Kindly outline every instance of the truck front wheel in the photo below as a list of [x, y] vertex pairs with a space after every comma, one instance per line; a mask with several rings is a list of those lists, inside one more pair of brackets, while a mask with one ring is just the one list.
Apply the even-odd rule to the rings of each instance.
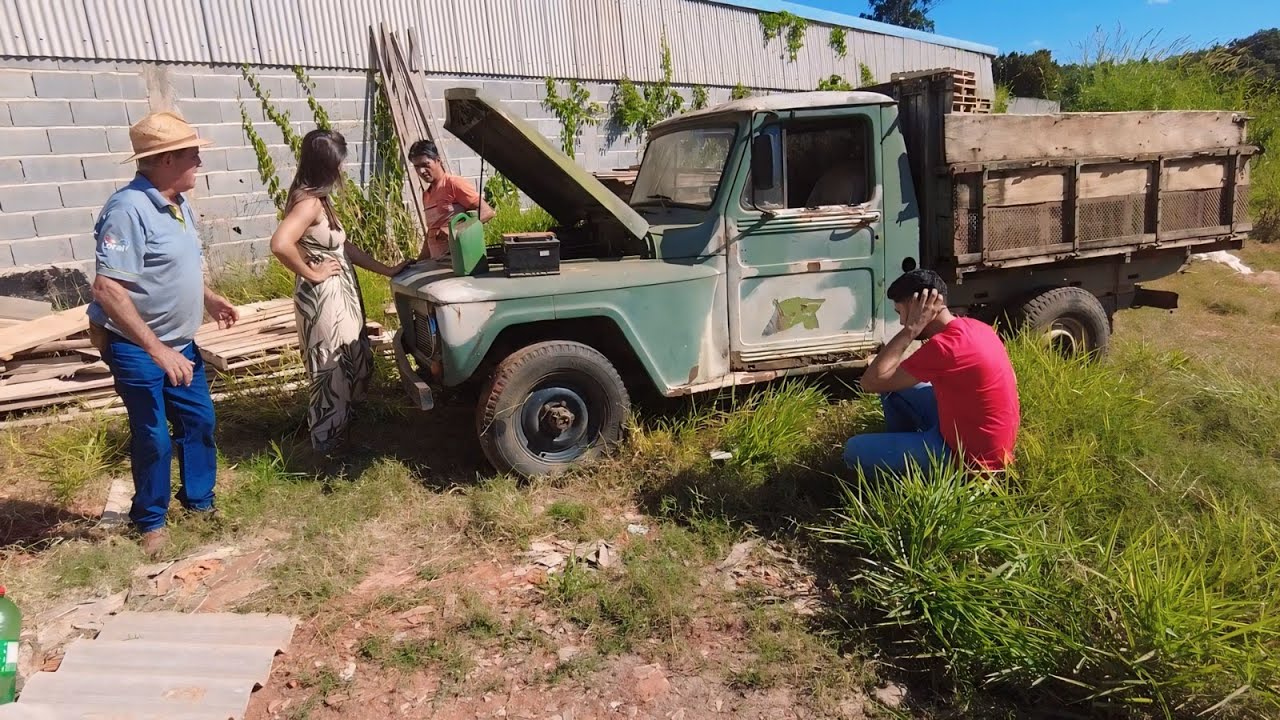
[[484, 454], [498, 471], [532, 477], [559, 473], [574, 464], [598, 455], [621, 439], [630, 407], [629, 397], [623, 381], [610, 361], [595, 349], [577, 342], [553, 341], [526, 346], [499, 363], [480, 395], [477, 411], [477, 431]]
[[1084, 354], [1099, 356], [1105, 354], [1108, 346], [1111, 327], [1107, 311], [1093, 294], [1076, 287], [1061, 287], [1046, 291], [1025, 302], [1017, 312], [1022, 325], [1043, 336], [1049, 345], [1065, 356]]

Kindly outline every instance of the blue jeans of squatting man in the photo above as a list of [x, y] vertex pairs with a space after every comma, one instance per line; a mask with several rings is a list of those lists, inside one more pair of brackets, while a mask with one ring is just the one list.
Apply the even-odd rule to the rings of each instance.
[[139, 531], [146, 532], [163, 527], [171, 496], [171, 467], [174, 450], [178, 458], [181, 486], [176, 496], [182, 506], [194, 510], [208, 510], [213, 506], [216, 465], [214, 438], [215, 418], [203, 361], [193, 341], [181, 353], [194, 364], [191, 384], [187, 387], [170, 385], [165, 373], [140, 346], [115, 333], [108, 333], [109, 340], [104, 357], [115, 377], [115, 387], [127, 410], [131, 437], [130, 452], [135, 493], [129, 516]]
[[886, 432], [858, 435], [847, 441], [843, 458], [850, 469], [861, 469], [868, 478], [878, 471], [902, 475], [912, 462], [925, 471], [934, 463], [945, 463], [950, 461], [952, 453], [941, 435], [936, 397], [931, 385], [922, 383], [909, 389], [881, 394], [881, 401], [885, 417]]

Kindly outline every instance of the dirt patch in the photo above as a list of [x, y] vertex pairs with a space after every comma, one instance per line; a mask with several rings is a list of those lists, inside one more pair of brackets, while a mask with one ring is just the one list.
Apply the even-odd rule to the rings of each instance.
[[0, 547], [24, 551], [37, 550], [52, 540], [80, 534], [89, 527], [96, 517], [83, 512], [65, 509], [45, 497], [45, 493], [39, 491], [28, 493], [17, 487], [0, 501]]
[[[762, 601], [808, 612], [814, 584], [797, 564], [778, 549], [758, 541], [739, 544], [720, 563], [704, 568], [698, 599], [725, 611], [696, 617], [690, 625], [666, 636], [653, 636], [618, 654], [604, 653], [590, 629], [572, 620], [550, 598], [552, 585], [565, 563], [547, 556], [573, 544], [550, 539], [499, 560], [474, 554], [454, 559], [458, 570], [427, 580], [413, 574], [411, 558], [385, 559], [354, 591], [338, 599], [297, 631], [290, 654], [279, 658], [269, 684], [253, 695], [248, 720], [296, 718], [369, 720], [391, 717], [459, 719], [488, 718], [700, 718], [704, 717], [773, 718], [814, 717], [814, 711], [792, 686], [741, 687], [734, 673], [757, 659], [747, 623], [731, 618], [743, 608], [735, 593], [748, 584], [763, 590]], [[849, 700], [828, 711], [827, 716], [862, 718], [865, 699], [854, 690]], [[628, 542], [620, 536], [609, 545]]]
[[175, 562], [160, 563], [139, 568], [134, 574], [136, 580], [130, 593], [131, 607], [140, 610], [162, 609], [189, 612], [217, 612], [234, 609], [239, 603], [269, 586], [264, 572], [270, 564], [270, 552], [264, 546], [224, 547], [197, 554]]
[[1247, 281], [1253, 284], [1277, 290], [1280, 290], [1280, 272], [1272, 270], [1264, 270], [1244, 277]]

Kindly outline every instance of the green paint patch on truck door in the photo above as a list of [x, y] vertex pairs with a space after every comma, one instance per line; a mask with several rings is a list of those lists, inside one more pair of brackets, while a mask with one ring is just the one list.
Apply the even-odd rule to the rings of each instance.
[[789, 330], [798, 325], [808, 330], [813, 330], [819, 327], [817, 313], [826, 300], [819, 298], [807, 298], [797, 297], [783, 300], [774, 300], [775, 314], [767, 334]]

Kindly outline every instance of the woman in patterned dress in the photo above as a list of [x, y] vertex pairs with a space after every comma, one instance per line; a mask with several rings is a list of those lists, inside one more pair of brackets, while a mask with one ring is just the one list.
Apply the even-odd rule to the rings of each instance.
[[329, 195], [341, 178], [341, 166], [347, 155], [346, 139], [337, 131], [316, 129], [303, 138], [298, 167], [286, 201], [285, 216], [271, 239], [271, 250], [281, 263], [297, 275], [294, 295], [297, 326], [309, 381], [310, 399], [308, 418], [313, 448], [328, 455], [343, 446], [352, 415], [352, 404], [364, 397], [372, 370], [372, 354], [364, 331], [365, 317], [355, 266], [390, 277], [402, 270], [407, 263], [388, 267], [346, 240], [345, 231], [337, 220]]

